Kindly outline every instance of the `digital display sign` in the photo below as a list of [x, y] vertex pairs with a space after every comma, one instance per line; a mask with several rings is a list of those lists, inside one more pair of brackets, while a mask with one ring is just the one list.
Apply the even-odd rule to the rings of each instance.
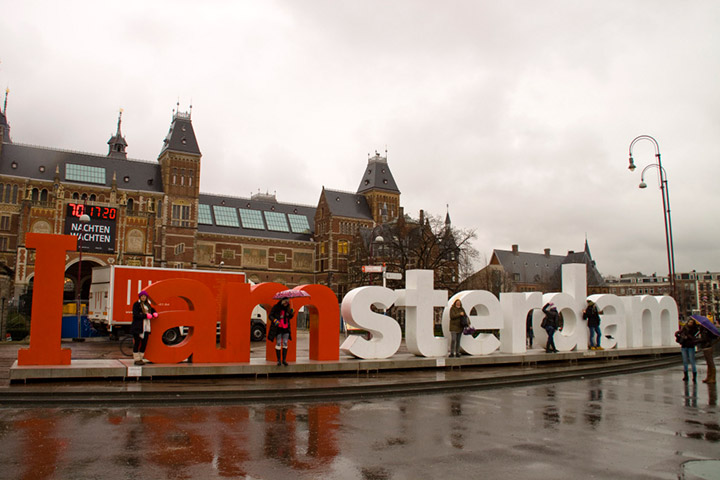
[[[66, 204], [65, 230], [64, 234], [78, 236], [78, 249], [85, 252], [108, 253], [115, 253], [115, 245], [117, 208], [73, 203]], [[89, 222], [81, 222], [80, 217], [85, 214], [89, 217]]]
[[117, 208], [113, 207], [109, 207], [69, 203], [66, 207], [66, 217], [80, 217], [84, 214], [87, 214], [91, 219], [115, 220], [117, 216]]

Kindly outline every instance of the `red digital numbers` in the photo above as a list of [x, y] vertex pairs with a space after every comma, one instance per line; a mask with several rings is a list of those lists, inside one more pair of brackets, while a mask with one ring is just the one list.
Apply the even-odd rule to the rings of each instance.
[[91, 205], [90, 207], [83, 204], [69, 203], [67, 206], [67, 210], [66, 215], [78, 218], [85, 214], [94, 219], [98, 219], [115, 220], [117, 216], [117, 208], [111, 207], [104, 207]]

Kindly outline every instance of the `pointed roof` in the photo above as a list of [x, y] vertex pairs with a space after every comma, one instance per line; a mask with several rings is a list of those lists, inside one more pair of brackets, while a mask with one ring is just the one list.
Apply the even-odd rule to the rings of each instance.
[[121, 123], [123, 110], [121, 108], [119, 112], [116, 135], [112, 136], [108, 142], [109, 148], [108, 156], [112, 157], [121, 158], [127, 158], [126, 148], [128, 144], [125, 139], [121, 132]]
[[5, 95], [3, 110], [0, 113], [0, 126], [4, 131], [1, 141], [5, 143], [11, 143], [10, 135], [9, 134], [10, 130], [10, 126], [7, 120], [6, 112], [7, 108], [7, 101], [9, 92], [9, 88], [6, 88]]
[[400, 192], [389, 168], [386, 157], [382, 157], [376, 150], [376, 154], [368, 159], [368, 164], [357, 191], [357, 193], [363, 193], [374, 189], [378, 189], [400, 194]]
[[161, 151], [161, 154], [168, 150], [183, 153], [187, 153], [197, 155], [201, 155], [192, 124], [191, 119], [191, 112], [182, 112], [176, 111], [173, 116], [172, 122], [168, 133], [164, 141], [163, 147]]

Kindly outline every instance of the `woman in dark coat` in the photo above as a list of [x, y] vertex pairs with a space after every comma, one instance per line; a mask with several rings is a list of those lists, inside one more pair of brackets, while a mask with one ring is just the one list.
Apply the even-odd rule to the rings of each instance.
[[158, 314], [150, 304], [148, 297], [147, 292], [143, 290], [138, 295], [139, 298], [133, 306], [133, 318], [130, 330], [134, 340], [133, 349], [134, 365], [143, 365], [146, 363], [143, 358], [145, 350], [147, 346], [149, 336], [151, 331], [150, 322], [151, 318], [157, 318]]
[[704, 383], [715, 384], [716, 382], [716, 368], [714, 362], [713, 354], [714, 346], [720, 338], [703, 326], [704, 327], [699, 328], [700, 338], [698, 345], [703, 351], [703, 354], [706, 361], [707, 369], [706, 377], [703, 381]]
[[290, 307], [289, 298], [282, 298], [273, 306], [270, 312], [269, 317], [272, 324], [277, 330], [276, 341], [276, 347], [277, 365], [288, 365], [287, 360], [288, 342], [291, 338], [291, 334], [290, 321], [294, 314], [294, 310]]
[[699, 329], [696, 321], [691, 317], [675, 334], [676, 341], [681, 345], [681, 349], [684, 373], [683, 381], [688, 381], [688, 366], [691, 364], [693, 376], [693, 382], [696, 382], [697, 376], [695, 348], [699, 341], [698, 337]]
[[460, 357], [459, 349], [460, 347], [460, 342], [464, 328], [463, 321], [467, 316], [460, 300], [458, 298], [452, 306], [450, 312], [450, 322], [449, 327], [451, 338], [450, 353], [449, 357]]
[[545, 316], [542, 322], [541, 327], [545, 329], [547, 333], [546, 353], [555, 353], [558, 351], [555, 346], [554, 339], [554, 335], [560, 324], [559, 315], [557, 308], [551, 301], [544, 306], [543, 305], [542, 310]]

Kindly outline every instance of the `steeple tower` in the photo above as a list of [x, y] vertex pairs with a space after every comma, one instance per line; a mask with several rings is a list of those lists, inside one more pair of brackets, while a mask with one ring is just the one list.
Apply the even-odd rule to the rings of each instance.
[[376, 151], [374, 156], [369, 156], [367, 166], [358, 188], [357, 193], [365, 196], [370, 207], [374, 221], [379, 224], [396, 219], [400, 213], [400, 192], [394, 179], [387, 162], [387, 151], [385, 158]]
[[9, 91], [9, 88], [6, 88], [5, 94], [4, 105], [2, 111], [0, 111], [0, 152], [2, 148], [2, 143], [12, 143], [9, 134], [10, 130], [10, 126], [7, 120], [6, 114], [7, 108], [7, 103]]
[[115, 135], [111, 137], [108, 142], [109, 148], [108, 156], [116, 158], [127, 158], [126, 147], [127, 147], [127, 143], [124, 137], [121, 133], [121, 123], [123, 110], [120, 108], [119, 113], [117, 127], [117, 131]]

